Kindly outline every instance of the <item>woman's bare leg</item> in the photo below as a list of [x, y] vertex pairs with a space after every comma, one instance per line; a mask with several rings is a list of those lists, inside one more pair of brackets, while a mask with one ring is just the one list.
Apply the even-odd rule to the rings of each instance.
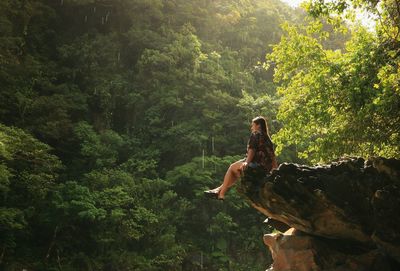
[[224, 177], [224, 179], [222, 185], [216, 188], [216, 192], [220, 191], [219, 192], [218, 198], [222, 198], [223, 199], [226, 192], [236, 181], [240, 177], [241, 171], [241, 167], [243, 163], [244, 162], [240, 160], [230, 165]]

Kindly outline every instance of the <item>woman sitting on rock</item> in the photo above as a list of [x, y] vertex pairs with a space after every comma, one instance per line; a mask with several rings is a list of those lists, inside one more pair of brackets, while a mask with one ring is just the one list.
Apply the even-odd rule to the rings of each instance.
[[251, 129], [251, 135], [248, 142], [247, 149], [247, 154], [245, 159], [242, 159], [231, 164], [226, 173], [222, 185], [211, 190], [204, 191], [205, 195], [216, 199], [223, 200], [226, 192], [236, 181], [240, 177], [242, 172], [248, 167], [262, 167], [268, 174], [273, 169], [277, 168], [277, 163], [272, 142], [268, 132], [268, 127], [265, 119], [259, 116], [252, 120]]

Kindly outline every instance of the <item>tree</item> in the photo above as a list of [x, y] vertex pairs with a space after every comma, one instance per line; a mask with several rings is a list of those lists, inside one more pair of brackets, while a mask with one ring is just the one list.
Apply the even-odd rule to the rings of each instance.
[[[278, 114], [284, 125], [275, 138], [279, 145], [278, 151], [282, 150], [283, 146], [295, 145], [302, 157], [314, 162], [331, 160], [345, 154], [367, 156], [373, 155], [398, 156], [399, 126], [397, 121], [400, 115], [398, 109], [399, 98], [394, 81], [389, 87], [387, 78], [393, 78], [389, 74], [395, 72], [390, 67], [397, 61], [397, 57], [391, 57], [392, 53], [383, 48], [379, 41], [379, 37], [360, 27], [352, 32], [352, 37], [346, 45], [346, 52], [328, 50], [323, 48], [320, 41], [327, 35], [311, 24], [308, 28], [302, 28], [286, 25], [287, 34], [283, 36], [281, 42], [274, 47], [274, 52], [268, 57], [276, 63], [275, 81], [282, 83], [277, 91], [283, 96], [283, 101]], [[387, 77], [381, 77], [384, 73]]]
[[30, 249], [43, 241], [35, 238], [36, 228], [38, 224], [37, 219], [46, 203], [46, 199], [55, 187], [59, 172], [62, 167], [60, 160], [51, 153], [51, 148], [20, 129], [0, 124], [0, 180], [1, 206], [0, 210], [1, 232], [1, 262], [6, 258], [16, 263], [20, 262], [27, 257], [44, 257], [44, 251], [38, 250]]

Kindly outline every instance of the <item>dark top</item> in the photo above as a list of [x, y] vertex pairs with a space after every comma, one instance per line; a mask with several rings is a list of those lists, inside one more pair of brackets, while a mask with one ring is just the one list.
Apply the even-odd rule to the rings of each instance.
[[251, 162], [256, 163], [264, 168], [268, 172], [277, 167], [276, 157], [275, 156], [273, 144], [269, 136], [261, 132], [258, 131], [251, 134], [248, 142], [247, 149], [254, 149], [255, 153], [254, 157]]

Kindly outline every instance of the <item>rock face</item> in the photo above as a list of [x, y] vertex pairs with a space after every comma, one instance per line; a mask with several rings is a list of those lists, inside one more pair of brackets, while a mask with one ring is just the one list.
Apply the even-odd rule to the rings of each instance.
[[284, 223], [293, 229], [281, 234], [272, 234], [264, 236], [264, 241], [270, 248], [274, 262], [269, 271], [346, 270], [400, 270], [400, 160], [379, 158], [365, 160], [361, 158], [344, 158], [328, 165], [311, 167], [284, 163], [270, 175], [265, 177], [263, 172], [256, 169], [247, 169], [241, 181], [241, 190], [250, 200], [253, 206], [270, 218]]
[[313, 271], [324, 270], [346, 271], [353, 270], [395, 270], [395, 264], [392, 264], [390, 258], [383, 254], [377, 249], [368, 250], [359, 246], [350, 245], [345, 242], [336, 240], [327, 240], [306, 234], [292, 228], [283, 234], [266, 234], [264, 237], [264, 243], [269, 246], [274, 262], [268, 271], [279, 270]]

